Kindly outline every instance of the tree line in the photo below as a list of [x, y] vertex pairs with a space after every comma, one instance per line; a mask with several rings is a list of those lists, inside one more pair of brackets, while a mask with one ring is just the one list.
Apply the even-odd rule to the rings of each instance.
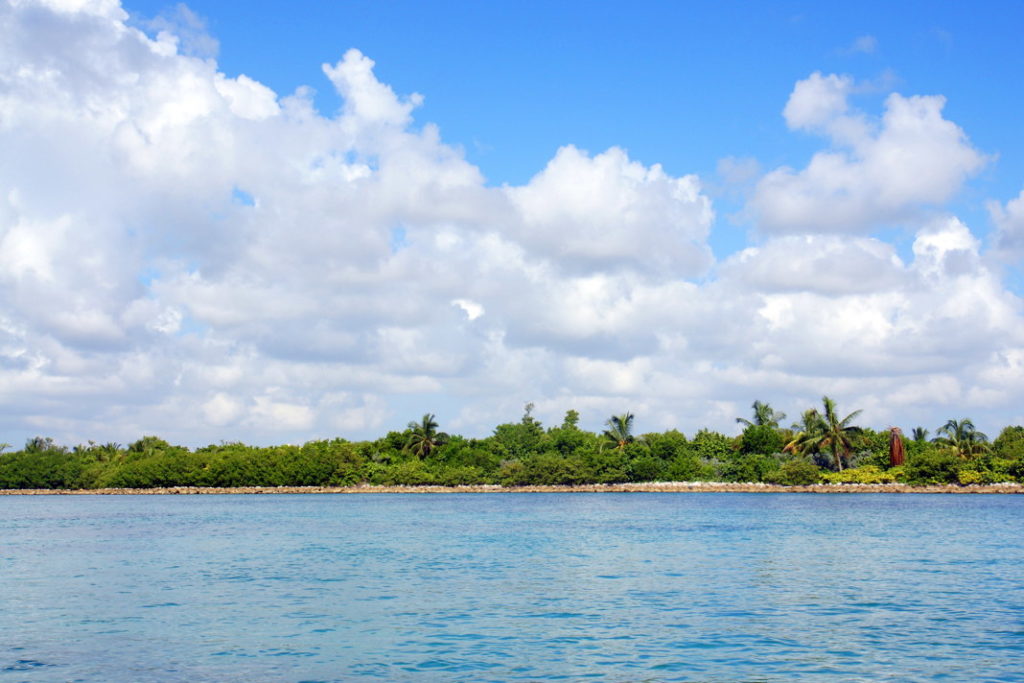
[[579, 412], [570, 409], [560, 424], [546, 427], [532, 415], [533, 405], [528, 403], [520, 420], [498, 425], [489, 437], [474, 438], [445, 434], [432, 413], [376, 440], [354, 442], [339, 438], [260, 448], [233, 441], [190, 450], [150, 435], [126, 446], [116, 443], [64, 446], [49, 438], [35, 437], [17, 452], [0, 443], [0, 489], [85, 489], [104, 488], [386, 485], [569, 485], [599, 483], [676, 481], [764, 482], [785, 485], [841, 483], [975, 484], [1024, 481], [1024, 426], [1007, 426], [992, 442], [967, 419], [952, 419], [937, 428], [933, 439], [924, 427], [912, 428], [909, 438], [897, 429], [874, 430], [854, 424], [861, 411], [842, 416], [834, 401], [825, 396], [821, 407], [805, 410], [798, 421], [783, 427], [784, 415], [762, 401], [754, 401], [752, 419], [737, 417], [745, 429], [735, 438], [704, 428], [688, 437], [678, 430], [635, 435], [632, 413], [610, 416], [600, 434], [579, 428]]

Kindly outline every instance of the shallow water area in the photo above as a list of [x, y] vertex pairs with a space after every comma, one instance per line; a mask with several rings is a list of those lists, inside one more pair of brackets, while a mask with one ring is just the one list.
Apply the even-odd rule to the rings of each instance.
[[1024, 497], [858, 494], [838, 496], [762, 493], [482, 494], [355, 496], [0, 496], [0, 594], [0, 681], [485, 680], [727, 681], [742, 680], [1020, 680], [1024, 649]]

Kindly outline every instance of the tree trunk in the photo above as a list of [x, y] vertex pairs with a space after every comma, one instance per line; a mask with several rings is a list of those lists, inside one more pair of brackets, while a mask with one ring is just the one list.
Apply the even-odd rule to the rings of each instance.
[[890, 428], [890, 467], [894, 467], [903, 465], [905, 460], [905, 453], [901, 430], [896, 427]]

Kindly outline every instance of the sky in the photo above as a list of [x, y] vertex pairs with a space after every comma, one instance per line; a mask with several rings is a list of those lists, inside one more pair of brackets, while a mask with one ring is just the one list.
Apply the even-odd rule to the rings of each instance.
[[433, 412], [445, 431], [484, 437], [499, 423], [519, 420], [527, 403], [547, 426], [575, 408], [585, 429], [599, 429], [611, 414], [635, 413], [637, 431], [716, 429], [734, 435], [756, 399], [796, 418], [827, 394], [866, 427], [936, 427], [966, 416], [993, 438], [1004, 425], [1024, 423], [1024, 140], [1019, 125], [1024, 54], [1018, 36], [1024, 9], [1018, 2], [866, 2], [843, 8], [808, 2], [291, 2], [5, 0], [0, 7], [0, 441], [17, 445], [38, 434], [66, 443], [129, 442], [149, 433], [189, 446], [239, 440], [257, 444], [374, 438]]

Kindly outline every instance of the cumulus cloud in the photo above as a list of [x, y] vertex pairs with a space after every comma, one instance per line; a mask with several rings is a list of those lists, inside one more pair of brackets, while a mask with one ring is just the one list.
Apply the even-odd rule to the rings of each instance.
[[141, 22], [146, 29], [157, 34], [163, 34], [164, 39], [175, 43], [180, 53], [205, 58], [215, 58], [219, 50], [219, 42], [208, 33], [206, 21], [183, 3], [178, 4], [161, 12], [158, 16]]
[[996, 231], [993, 241], [997, 255], [1007, 260], [1020, 260], [1024, 255], [1024, 189], [1017, 197], [1008, 201], [1005, 206], [995, 201], [990, 201], [987, 206], [992, 220], [996, 227]]
[[[824, 135], [834, 145], [801, 171], [777, 168], [759, 181], [751, 208], [767, 238], [716, 265], [708, 245], [715, 212], [700, 179], [636, 161], [620, 147], [591, 153], [566, 145], [525, 185], [495, 187], [430, 125], [414, 121], [421, 96], [403, 96], [375, 77], [372, 59], [353, 49], [322, 71], [343, 99], [339, 112], [316, 112], [308, 89], [278, 94], [245, 74], [229, 78], [169, 25], [150, 33], [131, 26], [117, 2], [19, 0], [0, 7], [0, 146], [0, 422], [11, 440], [41, 432], [66, 440], [129, 440], [151, 432], [188, 444], [240, 438], [259, 442], [376, 435], [430, 410], [450, 429], [478, 435], [517, 415], [528, 400], [549, 423], [576, 407], [591, 428], [626, 408], [641, 416], [644, 429], [730, 427], [755, 397], [795, 413], [826, 392], [867, 411], [866, 419], [924, 415], [968, 401], [1020, 400], [1019, 383], [991, 381], [1001, 372], [1020, 372], [1021, 306], [987, 267], [974, 234], [953, 216], [922, 225], [906, 260], [890, 244], [864, 236], [874, 222], [906, 215], [921, 204], [940, 205], [984, 162], [957, 126], [941, 117], [942, 98], [891, 96], [879, 122], [850, 108], [851, 80], [817, 74], [797, 84], [783, 113], [791, 129]], [[750, 159], [724, 163], [721, 175], [734, 184], [748, 183], [758, 168]], [[1016, 199], [993, 213], [1007, 236], [1015, 234]]]
[[[593, 158], [572, 146], [561, 148], [544, 170], [523, 187], [506, 189], [512, 202], [522, 217], [520, 233], [523, 244], [567, 267], [604, 270], [625, 269], [689, 277], [701, 274], [711, 263], [706, 241], [713, 217], [710, 200], [702, 194], [697, 176], [669, 177], [658, 164], [648, 168], [629, 159], [624, 150], [613, 148]], [[659, 248], [653, 251], [648, 246], [657, 243]]]
[[875, 239], [861, 238], [845, 238], [829, 235], [781, 236], [760, 247], [750, 247], [739, 252], [722, 265], [721, 272], [726, 279], [743, 283], [758, 291], [769, 293], [786, 292], [810, 292], [822, 295], [842, 296], [851, 294], [888, 291], [901, 286], [904, 267], [892, 246]]
[[[997, 277], [982, 264], [977, 241], [963, 223], [950, 217], [921, 228], [913, 244], [914, 261], [903, 264], [888, 245], [861, 238], [826, 238], [826, 248], [803, 250], [809, 238], [779, 237], [763, 248], [739, 253], [729, 265], [738, 280], [758, 293], [761, 303], [758, 313], [771, 353], [764, 358], [763, 366], [790, 374], [831, 376], [841, 366], [847, 386], [864, 386], [864, 377], [894, 383], [944, 375], [961, 376], [952, 359], [978, 357], [971, 349], [1015, 346], [1021, 338], [1020, 301], [1001, 287]], [[935, 401], [934, 397], [917, 396], [917, 401]], [[846, 263], [860, 264], [843, 272]]]
[[791, 129], [819, 129], [835, 121], [847, 112], [848, 106], [847, 99], [854, 84], [850, 77], [831, 74], [825, 77], [816, 72], [808, 78], [796, 84], [783, 111], [784, 118]]
[[940, 96], [904, 96], [893, 92], [886, 99], [882, 116], [878, 121], [850, 108], [849, 97], [855, 84], [849, 77], [816, 73], [797, 83], [783, 112], [789, 128], [823, 134], [830, 140], [831, 148], [815, 154], [803, 170], [781, 167], [766, 174], [759, 182], [750, 206], [759, 228], [768, 233], [867, 233], [883, 223], [905, 221], [917, 215], [922, 208], [940, 206], [954, 196], [966, 180], [983, 166], [987, 158], [973, 147], [960, 127], [941, 116], [946, 99]]

